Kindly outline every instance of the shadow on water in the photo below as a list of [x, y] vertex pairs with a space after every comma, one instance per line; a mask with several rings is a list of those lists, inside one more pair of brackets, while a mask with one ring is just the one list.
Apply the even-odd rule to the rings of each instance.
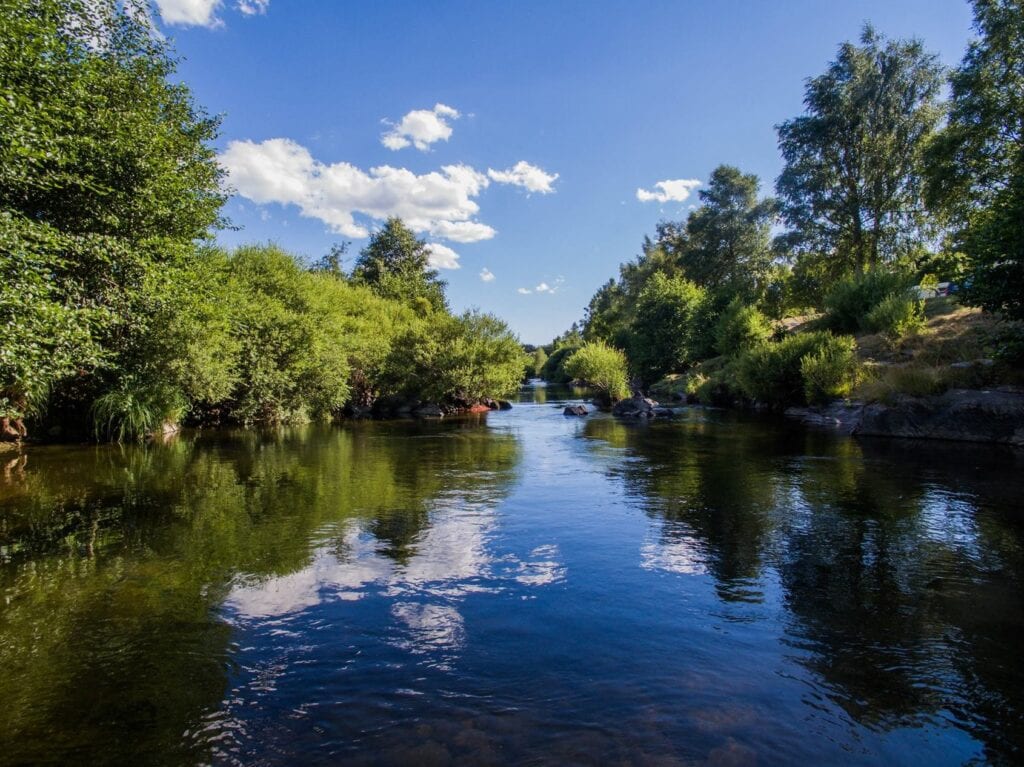
[[431, 513], [446, 496], [467, 504], [492, 505], [514, 478], [520, 450], [513, 435], [491, 433], [471, 419], [444, 423], [359, 424], [347, 429], [316, 428], [185, 435], [165, 445], [44, 448], [8, 462], [0, 484], [0, 685], [6, 700], [0, 719], [1, 763], [183, 764], [209, 761], [226, 734], [210, 717], [222, 705], [233, 672], [233, 629], [217, 612], [225, 601], [252, 602], [260, 584], [301, 572], [328, 556], [343, 562], [353, 541], [363, 535], [374, 559], [408, 564], [431, 523]]
[[656, 522], [655, 541], [645, 551], [648, 564], [674, 573], [709, 573], [722, 602], [763, 603], [767, 591], [778, 588], [785, 613], [785, 641], [794, 660], [813, 673], [814, 686], [803, 702], [813, 707], [835, 704], [858, 726], [882, 733], [908, 727], [953, 725], [981, 741], [985, 759], [997, 762], [1020, 760], [1024, 741], [1024, 670], [1019, 663], [1020, 637], [1024, 627], [1024, 454], [974, 445], [887, 440], [856, 440], [767, 420], [747, 419], [734, 414], [693, 409], [680, 424], [631, 424], [609, 419], [588, 420], [584, 433], [596, 451], [618, 448], [630, 456], [609, 469]]

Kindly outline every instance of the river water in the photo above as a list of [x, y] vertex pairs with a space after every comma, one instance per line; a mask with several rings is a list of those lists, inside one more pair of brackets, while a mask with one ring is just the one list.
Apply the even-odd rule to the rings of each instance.
[[724, 765], [1013, 763], [1024, 759], [1024, 454], [960, 444], [855, 440], [774, 421], [694, 408], [674, 423], [626, 424], [601, 414], [571, 419], [560, 411], [573, 392], [526, 388], [514, 410], [439, 422], [364, 423], [267, 431], [185, 433], [165, 445], [38, 448], [0, 461], [0, 764], [444, 765], [449, 764]]

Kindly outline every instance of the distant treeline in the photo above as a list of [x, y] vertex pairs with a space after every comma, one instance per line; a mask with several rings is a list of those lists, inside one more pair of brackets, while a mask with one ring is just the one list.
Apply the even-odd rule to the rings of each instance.
[[[806, 81], [804, 114], [776, 126], [784, 167], [776, 182], [776, 197], [761, 197], [759, 178], [726, 164], [715, 169], [700, 196], [700, 205], [683, 221], [663, 221], [643, 243], [641, 256], [629, 262], [591, 298], [583, 320], [535, 354], [533, 372], [553, 381], [573, 377], [567, 363], [586, 343], [604, 343], [625, 352], [629, 376], [636, 385], [646, 388], [670, 371], [697, 371], [691, 383], [709, 401], [740, 397], [780, 406], [848, 394], [855, 374], [852, 339], [833, 334], [881, 332], [894, 341], [918, 328], [923, 316], [915, 285], [952, 281], [962, 302], [1000, 314], [1009, 321], [1024, 319], [1024, 8], [1018, 0], [973, 0], [976, 37], [958, 68], [948, 73], [918, 40], [888, 40], [867, 25], [858, 44], [844, 42], [825, 72]], [[785, 338], [772, 320], [811, 313], [824, 315], [805, 338]], [[1020, 364], [1024, 347], [1018, 327], [1009, 322], [1003, 350]]]
[[388, 221], [360, 254], [350, 275], [341, 269], [342, 246], [311, 266], [271, 245], [244, 247], [229, 253], [210, 245], [211, 232], [223, 226], [223, 174], [211, 145], [219, 124], [196, 105], [187, 86], [172, 81], [176, 63], [165, 39], [150, 27], [145, 0], [30, 0], [1, 3], [0, 24], [0, 415], [4, 439], [18, 439], [28, 432], [120, 438], [137, 437], [185, 420], [250, 424], [292, 422], [363, 410], [383, 396], [457, 405], [507, 394], [520, 380], [524, 356], [517, 340], [499, 319], [475, 312], [453, 317], [446, 304], [444, 284], [428, 266], [426, 246], [396, 218]]

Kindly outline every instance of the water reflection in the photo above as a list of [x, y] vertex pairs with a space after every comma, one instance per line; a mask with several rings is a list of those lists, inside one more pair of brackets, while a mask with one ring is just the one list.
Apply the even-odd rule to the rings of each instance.
[[[398, 596], [448, 600], [473, 589], [498, 557], [487, 552], [487, 535], [494, 523], [488, 512], [514, 478], [520, 450], [514, 435], [489, 432], [477, 423], [397, 424], [348, 429], [306, 429], [192, 436], [164, 446], [40, 449], [9, 468], [0, 487], [0, 686], [9, 697], [0, 719], [0, 741], [10, 745], [0, 763], [60, 763], [73, 754], [93, 754], [92, 761], [182, 763], [208, 760], [212, 732], [196, 725], [221, 705], [231, 671], [232, 628], [216, 614], [222, 602], [237, 617], [266, 620], [315, 607], [325, 599], [356, 600], [372, 588]], [[454, 605], [403, 602], [393, 612], [416, 646], [457, 645], [460, 621]], [[511, 559], [500, 564], [514, 577], [535, 564]], [[259, 685], [275, 677], [264, 669]]]
[[780, 588], [791, 658], [814, 673], [803, 702], [824, 712], [833, 703], [857, 725], [880, 731], [954, 725], [982, 741], [985, 758], [998, 761], [1020, 757], [1024, 726], [1020, 698], [1024, 675], [1019, 664], [1019, 633], [1024, 626], [1024, 505], [1020, 503], [1022, 454], [961, 445], [850, 440], [758, 421], [724, 429], [715, 421], [734, 421], [734, 416], [695, 409], [682, 424], [637, 426], [608, 420], [588, 421], [584, 434], [600, 453], [610, 444], [630, 457], [612, 465], [609, 472], [621, 476], [628, 490], [657, 522], [639, 552], [641, 566], [688, 576], [709, 574], [722, 601], [763, 601], [766, 591]]

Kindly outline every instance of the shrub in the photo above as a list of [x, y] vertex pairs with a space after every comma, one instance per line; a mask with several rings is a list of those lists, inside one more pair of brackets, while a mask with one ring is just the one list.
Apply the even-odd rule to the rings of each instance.
[[92, 410], [95, 432], [98, 439], [105, 438], [121, 442], [127, 439], [141, 439], [154, 433], [165, 423], [178, 423], [187, 410], [187, 400], [179, 390], [164, 383], [144, 383], [125, 378], [118, 387], [102, 395], [94, 402]]
[[734, 299], [729, 305], [719, 319], [714, 328], [715, 345], [719, 354], [731, 357], [737, 356], [745, 350], [767, 341], [772, 333], [771, 322], [756, 307], [744, 304], [738, 299]]
[[743, 353], [736, 362], [735, 371], [737, 387], [749, 398], [778, 408], [806, 403], [806, 389], [803, 371], [803, 361], [805, 357], [816, 354], [836, 343], [837, 339], [831, 333], [820, 331], [789, 336], [778, 342], [759, 345]]
[[825, 298], [825, 312], [824, 325], [835, 332], [850, 333], [868, 329], [866, 319], [872, 310], [893, 294], [904, 294], [911, 285], [912, 280], [906, 275], [899, 272], [882, 269], [875, 269], [860, 275], [852, 275], [840, 280]]
[[561, 347], [554, 350], [542, 366], [540, 377], [546, 381], [552, 383], [567, 383], [573, 378], [565, 370], [564, 366], [567, 361], [577, 350], [578, 346], [571, 345]]
[[606, 404], [626, 397], [629, 393], [626, 358], [622, 352], [599, 341], [587, 343], [568, 359], [564, 369], [572, 378], [584, 381], [598, 391], [598, 398]]
[[857, 363], [854, 338], [846, 336], [829, 338], [814, 351], [807, 354], [801, 359], [801, 373], [803, 378], [805, 398], [809, 404], [821, 404], [832, 400], [849, 396], [856, 382]]
[[866, 382], [859, 388], [858, 395], [868, 401], [890, 401], [900, 394], [911, 396], [927, 396], [944, 392], [948, 386], [941, 369], [929, 366], [911, 365], [891, 365], [873, 370]]
[[866, 328], [874, 332], [883, 334], [889, 341], [894, 343], [907, 335], [920, 329], [924, 322], [923, 302], [912, 297], [907, 291], [890, 294], [873, 308], [865, 318]]
[[668, 277], [658, 272], [651, 279], [639, 296], [630, 334], [629, 359], [635, 374], [646, 383], [652, 383], [670, 371], [679, 370], [698, 358], [695, 337], [695, 318], [707, 298], [705, 291], [692, 282], [680, 277]]

